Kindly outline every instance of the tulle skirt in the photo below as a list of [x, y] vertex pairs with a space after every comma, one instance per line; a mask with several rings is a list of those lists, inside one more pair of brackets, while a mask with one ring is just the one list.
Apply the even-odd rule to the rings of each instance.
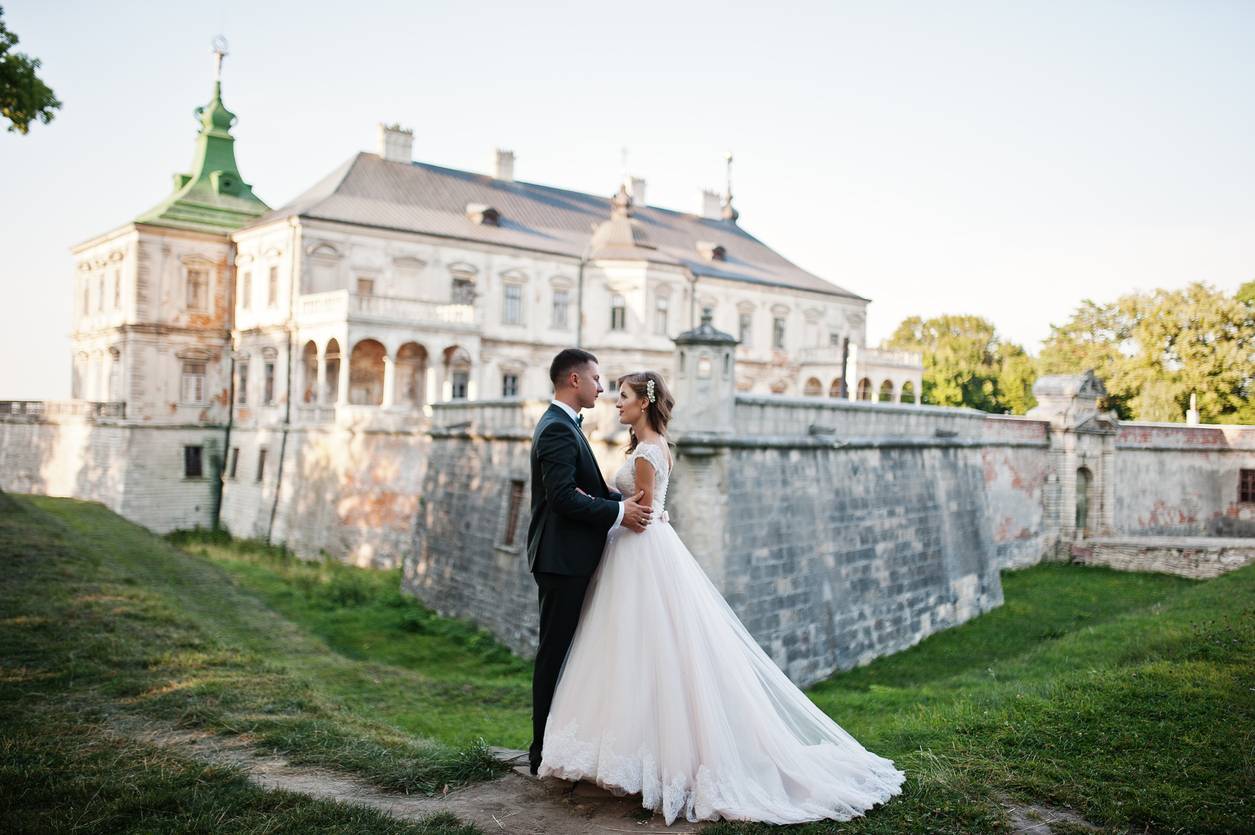
[[539, 775], [594, 782], [618, 796], [640, 792], [643, 807], [662, 813], [668, 826], [681, 815], [690, 822], [724, 819], [786, 824], [825, 819], [848, 820], [900, 793], [906, 775], [890, 760], [870, 752], [816, 707], [758, 645], [668, 523], [655, 521], [640, 535], [622, 527], [612, 529], [601, 561], [590, 583], [573, 641], [563, 664], [547, 721]]

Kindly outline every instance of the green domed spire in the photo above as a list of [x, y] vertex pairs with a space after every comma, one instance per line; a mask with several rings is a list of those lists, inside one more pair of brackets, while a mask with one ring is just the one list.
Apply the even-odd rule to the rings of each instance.
[[240, 227], [267, 211], [269, 207], [252, 193], [251, 186], [243, 181], [236, 164], [234, 152], [234, 138], [229, 131], [237, 117], [222, 103], [220, 78], [222, 58], [227, 54], [225, 39], [219, 38], [213, 43], [217, 69], [212, 98], [208, 104], [194, 110], [201, 127], [198, 135], [192, 173], [174, 175], [175, 191], [160, 204], [137, 218], [137, 222], [210, 232], [227, 232]]

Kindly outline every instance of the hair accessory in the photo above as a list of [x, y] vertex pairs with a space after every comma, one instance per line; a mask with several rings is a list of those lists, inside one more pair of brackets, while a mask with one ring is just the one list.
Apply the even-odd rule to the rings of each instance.
[[647, 380], [647, 397], [650, 403], [655, 403], [656, 401], [654, 380], [651, 378]]

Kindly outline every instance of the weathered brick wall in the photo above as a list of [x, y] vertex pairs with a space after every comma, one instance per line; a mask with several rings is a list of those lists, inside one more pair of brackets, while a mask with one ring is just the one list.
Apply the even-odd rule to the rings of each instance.
[[[285, 544], [301, 557], [313, 557], [323, 552], [356, 565], [383, 568], [397, 567], [410, 549], [414, 524], [423, 493], [423, 481], [428, 464], [428, 438], [424, 431], [371, 431], [331, 425], [318, 427], [298, 427], [289, 432], [285, 448], [280, 430], [251, 428], [233, 431], [231, 445], [241, 450], [235, 479], [228, 478], [220, 520], [234, 535], [264, 538], [270, 529], [272, 542]], [[261, 483], [255, 479], [260, 448], [267, 449], [267, 462]], [[279, 457], [282, 448], [284, 461], [280, 476]]]
[[1209, 579], [1255, 562], [1255, 539], [1245, 538], [1175, 537], [1095, 537], [1072, 547], [1073, 562], [1090, 565], [1098, 565], [1126, 571], [1148, 571], [1174, 574], [1195, 579]]
[[[722, 578], [725, 597], [760, 644], [795, 682], [809, 682], [914, 644], [930, 633], [963, 622], [1003, 602], [992, 537], [979, 449], [941, 443], [935, 445], [850, 448], [790, 448], [744, 445], [729, 450]], [[700, 506], [683, 500], [680, 536], [703, 523]]]
[[[214, 497], [211, 456], [221, 452], [221, 430], [210, 427], [188, 426], [141, 426], [82, 418], [69, 417], [44, 419], [0, 418], [0, 487], [7, 491], [33, 493], [98, 501], [121, 515], [161, 534], [176, 528], [211, 524]], [[184, 479], [184, 445], [203, 445], [205, 477]]]
[[[995, 541], [986, 470], [992, 466], [976, 439], [934, 436], [917, 414], [912, 416], [921, 435], [837, 444], [832, 438], [805, 435], [725, 438], [676, 437], [679, 452], [668, 503], [677, 532], [759, 642], [794, 680], [805, 683], [911, 645], [932, 632], [959, 623], [1000, 604], [1000, 544]], [[522, 654], [534, 653], [537, 627], [536, 586], [527, 571], [522, 539], [528, 520], [528, 454], [535, 415], [518, 406], [512, 414], [495, 403], [478, 420], [474, 407], [458, 407], [455, 430], [435, 430], [412, 553], [404, 565], [404, 587], [443, 614], [474, 619]], [[520, 541], [511, 547], [502, 542], [511, 479], [524, 480], [524, 503], [519, 522]], [[1042, 459], [1039, 437], [1000, 440], [1008, 455], [1021, 451]], [[607, 473], [619, 462], [612, 445], [600, 451]], [[1029, 482], [1041, 474], [1031, 466], [1015, 461]], [[1014, 504], [1005, 514], [1032, 514]]]
[[1140, 423], [1121, 424], [1116, 443], [1115, 531], [1121, 534], [1248, 537], [1255, 536], [1255, 504], [1238, 502], [1239, 469], [1255, 469], [1255, 427]]

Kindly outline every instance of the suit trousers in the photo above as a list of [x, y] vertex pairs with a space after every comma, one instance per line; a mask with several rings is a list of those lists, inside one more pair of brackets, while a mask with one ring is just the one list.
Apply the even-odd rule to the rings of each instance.
[[533, 760], [540, 760], [546, 722], [560, 673], [576, 629], [591, 576], [572, 576], [536, 571], [533, 575], [538, 585], [538, 597], [540, 610], [539, 643], [534, 665], [533, 686], [533, 736], [528, 756]]

